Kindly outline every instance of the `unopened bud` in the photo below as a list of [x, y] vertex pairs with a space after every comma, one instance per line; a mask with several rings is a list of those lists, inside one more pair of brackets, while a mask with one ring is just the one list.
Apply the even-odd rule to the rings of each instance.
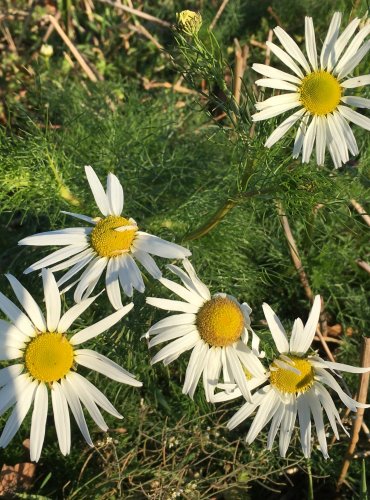
[[200, 13], [189, 10], [184, 10], [176, 15], [177, 19], [177, 25], [178, 29], [186, 33], [187, 34], [192, 36], [198, 33], [202, 25], [202, 17]]

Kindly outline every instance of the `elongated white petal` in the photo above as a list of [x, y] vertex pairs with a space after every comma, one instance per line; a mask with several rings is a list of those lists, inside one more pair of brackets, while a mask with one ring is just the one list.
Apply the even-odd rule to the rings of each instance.
[[106, 216], [110, 214], [110, 209], [108, 200], [106, 194], [102, 185], [100, 181], [95, 172], [91, 166], [85, 166], [85, 173], [93, 195], [96, 203], [98, 207], [102, 214]]
[[207, 368], [203, 372], [203, 384], [207, 402], [213, 402], [214, 392], [218, 383], [222, 365], [221, 364], [221, 352], [222, 348], [218, 347], [210, 347], [207, 358]]
[[63, 333], [67, 331], [74, 321], [96, 300], [97, 296], [95, 296], [76, 304], [65, 313], [61, 318], [58, 325], [57, 330], [59, 333]]
[[59, 323], [61, 311], [61, 306], [60, 293], [56, 281], [52, 272], [47, 269], [42, 269], [42, 275], [44, 290], [44, 295], [46, 307], [47, 325], [48, 331], [52, 332], [56, 331]]
[[341, 128], [343, 136], [344, 136], [346, 144], [348, 148], [352, 155], [356, 155], [360, 152], [359, 151], [355, 137], [348, 123], [339, 112], [334, 111], [333, 114], [336, 120], [337, 125]]
[[133, 257], [139, 261], [140, 263], [154, 279], [159, 279], [162, 275], [161, 271], [160, 270], [152, 257], [146, 252], [141, 250], [135, 249], [132, 252]]
[[74, 388], [66, 378], [61, 380], [61, 388], [70, 408], [78, 426], [82, 434], [86, 441], [89, 446], [93, 447], [93, 443], [90, 436], [82, 409], [80, 401], [76, 393]]
[[167, 357], [171, 356], [174, 354], [180, 353], [181, 354], [186, 351], [193, 348], [200, 338], [199, 333], [195, 331], [188, 334], [172, 342], [163, 348], [152, 358], [151, 363], [152, 365], [163, 360]]
[[85, 257], [76, 256], [79, 257], [75, 265], [66, 273], [59, 279], [57, 283], [59, 287], [66, 282], [76, 274], [84, 267], [94, 258], [95, 254], [93, 253], [88, 253]]
[[297, 406], [299, 422], [301, 441], [301, 445], [303, 453], [305, 458], [309, 458], [311, 454], [311, 415], [310, 406], [308, 403], [307, 396], [308, 395], [304, 394], [297, 397]]
[[252, 402], [252, 398], [250, 390], [247, 383], [247, 379], [244, 371], [242, 367], [238, 356], [233, 346], [229, 346], [225, 348], [226, 353], [226, 357], [228, 358], [230, 368], [233, 376], [236, 382], [244, 397], [247, 401]]
[[290, 442], [291, 436], [293, 431], [297, 413], [297, 403], [295, 395], [291, 395], [289, 403], [284, 405], [284, 414], [282, 419], [281, 426], [279, 441], [279, 449], [281, 457], [285, 457]]
[[162, 239], [158, 237], [141, 231], [137, 231], [137, 235], [133, 243], [134, 250], [140, 250], [157, 256], [166, 258], [183, 259], [191, 255], [191, 252], [187, 249], [181, 246]]
[[315, 393], [316, 393], [326, 413], [332, 428], [337, 439], [339, 439], [339, 435], [336, 423], [336, 419], [348, 437], [349, 435], [348, 431], [345, 428], [342, 422], [341, 418], [329, 393], [325, 387], [321, 383], [316, 382], [314, 386]]
[[187, 313], [182, 313], [170, 316], [169, 316], [159, 321], [152, 326], [148, 331], [149, 335], [153, 335], [159, 333], [164, 330], [171, 329], [180, 325], [190, 325], [188, 324], [195, 325], [196, 316], [195, 314]]
[[303, 334], [301, 337], [301, 341], [299, 344], [299, 348], [298, 352], [302, 353], [306, 353], [312, 343], [315, 334], [319, 319], [321, 308], [321, 299], [319, 295], [316, 295], [307, 321], [304, 327]]
[[123, 208], [124, 200], [124, 195], [122, 186], [117, 177], [113, 173], [109, 173], [107, 179], [107, 189], [106, 194], [110, 209], [110, 214], [118, 216], [121, 214]]
[[330, 53], [328, 61], [327, 69], [330, 73], [335, 66], [338, 60], [344, 49], [349, 42], [352, 36], [356, 30], [361, 20], [355, 17], [343, 31], [336, 41], [334, 47]]
[[167, 329], [161, 333], [157, 334], [154, 338], [151, 339], [148, 345], [150, 348], [163, 342], [175, 339], [193, 332], [197, 330], [195, 326], [190, 324], [185, 325], [180, 325], [174, 328]]
[[[50, 267], [49, 268], [53, 273], [62, 270], [64, 270], [76, 264], [78, 267], [78, 269], [73, 268], [69, 271], [71, 273], [69, 277], [73, 276], [81, 268], [79, 263], [83, 262], [82, 267], [87, 263], [94, 257], [95, 253], [89, 246], [76, 255], [72, 256], [72, 257], [61, 262], [60, 263]], [[63, 280], [67, 281], [67, 279], [63, 276]], [[49, 267], [47, 266], [41, 266], [44, 267]], [[57, 283], [59, 284], [60, 279]]]
[[293, 152], [292, 157], [297, 159], [301, 151], [307, 128], [307, 124], [310, 116], [310, 114], [308, 113], [304, 115], [303, 116], [298, 129], [297, 132], [293, 148]]
[[30, 378], [28, 374], [24, 374], [18, 375], [14, 374], [14, 378], [10, 379], [7, 384], [1, 389], [0, 394], [0, 416], [4, 414], [9, 408], [15, 404], [18, 398], [23, 392], [29, 388], [30, 384]]
[[88, 266], [85, 270], [81, 276], [78, 284], [74, 293], [74, 298], [75, 302], [79, 302], [83, 299], [86, 299], [88, 295], [85, 293], [91, 283], [99, 279], [105, 268], [107, 264], [108, 258], [106, 257], [96, 257]]
[[338, 37], [341, 20], [341, 12], [336, 12], [333, 16], [325, 39], [323, 45], [321, 53], [320, 60], [321, 69], [325, 69], [328, 63], [329, 58], [334, 48], [336, 41]]
[[119, 281], [124, 292], [128, 297], [132, 297], [133, 293], [133, 287], [132, 283], [130, 270], [128, 264], [127, 255], [123, 255], [117, 257], [118, 263], [118, 271]]
[[350, 78], [342, 82], [341, 83], [341, 87], [346, 88], [355, 88], [363, 86], [368, 85], [370, 84], [370, 73], [369, 75], [355, 76], [357, 77]]
[[273, 106], [263, 110], [253, 115], [252, 116], [252, 120], [255, 121], [259, 121], [268, 119], [286, 112], [287, 111], [296, 107], [301, 106], [301, 103], [299, 101], [295, 101], [290, 103]]
[[337, 108], [339, 112], [343, 117], [365, 129], [370, 131], [370, 119], [348, 107], [339, 105]]
[[46, 422], [48, 410], [48, 392], [45, 383], [39, 383], [35, 393], [34, 409], [32, 415], [30, 438], [30, 457], [31, 461], [38, 461], [40, 457], [43, 445], [45, 434]]
[[284, 403], [280, 401], [277, 405], [276, 411], [272, 419], [271, 425], [269, 431], [267, 442], [267, 449], [272, 450], [274, 440], [275, 440], [276, 435], [281, 423], [282, 419], [284, 415]]
[[279, 398], [274, 390], [270, 390], [265, 396], [261, 403], [253, 422], [246, 437], [247, 444], [251, 444], [265, 425], [268, 423], [278, 409], [279, 407]]
[[273, 132], [265, 142], [265, 147], [271, 148], [278, 140], [285, 135], [288, 131], [305, 113], [305, 109], [302, 108], [291, 115], [280, 124]]
[[[341, 69], [339, 70], [339, 63], [336, 69], [338, 72], [337, 76], [339, 80], [347, 76], [362, 60], [367, 54], [370, 48], [370, 41], [368, 41], [356, 52], [352, 55], [348, 59], [345, 64], [341, 65]], [[370, 30], [370, 24], [369, 26], [369, 32]]]
[[356, 35], [350, 43], [348, 47], [345, 51], [343, 55], [338, 62], [334, 70], [334, 73], [338, 73], [341, 72], [351, 59], [352, 59], [360, 52], [363, 47], [361, 46], [363, 42], [370, 32], [370, 23], [367, 23]]
[[7, 367], [0, 369], [0, 387], [2, 387], [13, 381], [23, 370], [23, 365], [21, 364], [14, 364]]
[[108, 297], [112, 305], [117, 310], [123, 307], [121, 297], [119, 282], [119, 259], [115, 258], [110, 258], [107, 265], [106, 278], [106, 288]]
[[362, 108], [370, 108], [370, 99], [362, 98], [364, 97], [352, 96], [342, 96], [341, 101], [348, 105], [357, 107]]
[[194, 387], [192, 394], [189, 394], [192, 399], [194, 393], [200, 377], [204, 368], [204, 364], [207, 353], [209, 348], [207, 344], [206, 344], [200, 339], [196, 344], [191, 354], [188, 364], [185, 377], [184, 385], [182, 390], [183, 394], [188, 394], [191, 388]]
[[70, 245], [57, 250], [49, 255], [38, 261], [34, 263], [26, 269], [25, 268], [24, 274], [28, 274], [33, 271], [52, 266], [53, 265], [79, 253], [85, 250], [87, 246], [86, 242], [82, 245]]
[[317, 119], [316, 114], [312, 119], [310, 124], [307, 130], [303, 141], [302, 162], [304, 163], [308, 163], [310, 159], [316, 136], [317, 126]]
[[325, 429], [324, 425], [322, 408], [319, 400], [314, 393], [314, 391], [308, 391], [305, 395], [311, 410], [314, 420], [321, 451], [325, 459], [329, 457], [328, 453], [327, 444], [325, 433]]
[[96, 219], [85, 215], [71, 212], [65, 211], [61, 211], [61, 213], [65, 214], [84, 221], [92, 224], [96, 224]]
[[106, 432], [108, 429], [108, 427], [102, 416], [100, 411], [97, 406], [89, 391], [81, 384], [79, 378], [75, 376], [75, 373], [72, 372], [66, 376], [66, 381], [73, 389], [79, 399], [83, 404], [86, 408], [91, 417], [99, 428]]
[[46, 331], [46, 324], [45, 319], [38, 305], [31, 295], [21, 284], [14, 276], [10, 274], [6, 274], [6, 276], [9, 281], [18, 300], [37, 329], [40, 331]]
[[[211, 296], [210, 292], [207, 286], [200, 280], [195, 271], [194, 268], [188, 259], [184, 259], [182, 263], [183, 263], [184, 268], [188, 274], [193, 284], [196, 288], [198, 292], [205, 300], [210, 300]], [[168, 265], [169, 269], [171, 269], [170, 265], [169, 267]], [[183, 283], [186, 285], [186, 282]]]
[[328, 120], [325, 121], [326, 127], [326, 131], [327, 147], [334, 163], [335, 168], [340, 168], [342, 165], [342, 157], [341, 153], [338, 148], [337, 143], [337, 141], [335, 141], [331, 132], [331, 129], [328, 123]]
[[294, 84], [301, 85], [301, 79], [295, 76], [277, 69], [267, 65], [254, 63], [252, 67], [254, 71], [272, 79], [276, 79], [285, 81], [290, 82]]
[[267, 40], [266, 44], [274, 54], [300, 78], [302, 78], [305, 76], [299, 67], [289, 55], [275, 44]]
[[311, 17], [305, 17], [305, 34], [306, 50], [308, 57], [310, 63], [314, 71], [317, 71], [318, 67], [315, 34], [313, 22]]
[[133, 287], [141, 293], [143, 293], [145, 289], [145, 286], [143, 280], [142, 275], [137, 265], [131, 255], [128, 254], [123, 256], [125, 260]]
[[324, 360], [319, 357], [314, 357], [309, 360], [315, 366], [322, 368], [327, 368], [327, 369], [343, 371], [350, 373], [356, 373], [358, 374], [370, 372], [370, 367], [356, 367], [342, 363], [332, 362]]
[[325, 118], [321, 116], [317, 116], [316, 135], [316, 159], [318, 165], [324, 165], [325, 160], [326, 140], [326, 127]]
[[302, 352], [300, 349], [300, 345], [303, 344], [303, 332], [304, 328], [302, 320], [298, 317], [293, 324], [292, 332], [290, 340], [290, 352], [293, 353], [298, 353]]
[[68, 408], [67, 401], [63, 391], [59, 383], [57, 382], [53, 382], [51, 390], [51, 395], [54, 419], [57, 436], [60, 450], [63, 455], [67, 455], [70, 451], [71, 441], [70, 418]]
[[238, 341], [235, 345], [234, 349], [235, 349], [237, 355], [242, 363], [249, 373], [255, 377], [260, 378], [265, 378], [265, 370], [261, 362], [255, 354], [251, 351], [249, 347], [245, 345], [242, 341]]
[[[36, 234], [25, 238], [19, 241], [18, 244], [19, 245], [47, 246], [52, 245], [66, 245], [83, 246], [87, 244], [88, 242], [85, 236], [91, 232], [91, 228], [68, 228], [70, 229], [52, 231], [41, 233]], [[75, 229], [80, 229], [80, 231], [76, 233]]]
[[340, 156], [342, 163], [346, 163], [349, 159], [348, 149], [344, 135], [341, 127], [337, 120], [336, 120], [334, 115], [328, 114], [326, 118], [333, 141], [336, 148]]
[[76, 360], [77, 363], [100, 373], [116, 381], [137, 387], [141, 387], [142, 383], [134, 378], [135, 376], [108, 358], [97, 352], [87, 349], [75, 350]]
[[290, 91], [297, 92], [298, 88], [297, 85], [292, 84], [282, 80], [274, 78], [263, 78], [255, 81], [255, 84], [259, 86], [281, 90], [286, 90]]
[[294, 40], [280, 27], [275, 27], [274, 31], [281, 44], [282, 44], [287, 53], [297, 61], [305, 70], [308, 74], [311, 70], [307, 61], [302, 52]]
[[108, 329], [114, 325], [119, 321], [133, 308], [134, 304], [130, 303], [124, 307], [119, 310], [96, 323], [82, 330], [71, 337], [70, 342], [73, 345], [78, 345], [91, 339], [95, 337]]
[[196, 314], [200, 308], [198, 306], [180, 301], [158, 298], [151, 297], [147, 297], [146, 302], [151, 305], [158, 308], [170, 311], [176, 311], [188, 313], [192, 313]]
[[13, 339], [17, 345], [15, 347], [21, 343], [29, 342], [30, 337], [19, 330], [13, 324], [8, 322], [4, 320], [0, 320], [0, 334], [3, 338], [5, 343], [9, 343], [9, 345], [13, 344]]
[[261, 102], [257, 102], [255, 105], [256, 109], [260, 111], [267, 109], [271, 107], [280, 106], [284, 106], [288, 104], [295, 103], [298, 105], [301, 105], [299, 98], [299, 94], [295, 92], [293, 93], [286, 93], [276, 96], [271, 97]]
[[289, 352], [289, 345], [286, 333], [278, 317], [277, 316], [268, 304], [264, 303], [262, 307], [263, 307], [264, 314], [270, 330], [277, 348], [280, 353], [285, 353]]
[[35, 335], [35, 327], [26, 315], [11, 301], [0, 291], [0, 308], [7, 317], [12, 321], [16, 328], [26, 335], [31, 337]]
[[172, 281], [165, 278], [160, 278], [160, 282], [170, 290], [177, 294], [180, 297], [189, 303], [201, 307], [204, 302], [203, 298], [198, 295], [197, 293], [191, 292], [184, 287]]

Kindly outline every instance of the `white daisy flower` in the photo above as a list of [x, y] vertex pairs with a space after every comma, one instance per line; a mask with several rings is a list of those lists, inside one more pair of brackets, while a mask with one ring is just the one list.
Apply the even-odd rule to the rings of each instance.
[[[325, 361], [316, 355], [306, 355], [313, 340], [319, 319], [321, 303], [320, 296], [316, 296], [309, 317], [305, 326], [299, 318], [294, 322], [290, 342], [282, 325], [273, 310], [267, 304], [263, 304], [263, 310], [277, 349], [281, 355], [270, 364], [269, 383], [254, 393], [252, 403], [246, 402], [232, 418], [227, 425], [229, 429], [233, 429], [258, 409], [257, 413], [246, 437], [247, 444], [252, 443], [264, 426], [272, 419], [271, 425], [268, 436], [267, 447], [270, 451], [277, 433], [280, 427], [279, 447], [281, 456], [285, 457], [298, 413], [302, 449], [305, 457], [310, 457], [311, 451], [311, 413], [315, 425], [322, 454], [327, 458], [328, 452], [323, 416], [324, 409], [335, 435], [339, 439], [336, 421], [343, 427], [338, 411], [325, 385], [334, 390], [345, 405], [351, 410], [355, 412], [358, 407], [369, 407], [369, 405], [363, 405], [350, 398], [341, 388], [337, 381], [329, 371], [338, 370], [353, 373], [364, 373], [370, 371], [370, 368], [359, 368], [344, 364]], [[219, 396], [219, 401], [227, 399]]]
[[150, 254], [171, 259], [182, 259], [192, 254], [190, 251], [176, 244], [139, 230], [135, 220], [121, 216], [124, 200], [123, 189], [117, 177], [113, 173], [108, 173], [106, 193], [91, 165], [85, 167], [85, 172], [96, 203], [103, 216], [92, 218], [84, 215], [67, 212], [62, 212], [92, 224], [92, 227], [69, 228], [41, 233], [22, 239], [18, 245], [33, 245], [37, 246], [62, 245], [64, 247], [33, 264], [23, 272], [27, 273], [47, 267], [54, 272], [70, 268], [58, 282], [58, 287], [67, 282], [84, 268], [86, 268], [77, 280], [65, 289], [69, 289], [77, 283], [74, 298], [77, 303], [90, 296], [106, 267], [106, 288], [109, 299], [115, 309], [122, 308], [120, 285], [127, 296], [132, 297], [134, 288], [142, 293], [145, 289], [142, 275], [135, 261], [136, 260], [156, 279], [161, 278], [161, 272]]
[[50, 390], [55, 425], [60, 449], [63, 455], [70, 453], [71, 439], [69, 407], [83, 436], [89, 445], [93, 446], [82, 409], [81, 402], [96, 424], [105, 432], [108, 428], [98, 406], [118, 418], [123, 418], [98, 388], [77, 372], [80, 365], [100, 373], [116, 381], [137, 387], [143, 386], [134, 376], [106, 357], [90, 349], [81, 349], [79, 345], [95, 337], [115, 324], [133, 308], [132, 303], [119, 310], [97, 323], [86, 328], [71, 336], [67, 334], [71, 324], [83, 313], [96, 297], [92, 297], [77, 304], [61, 316], [61, 305], [60, 294], [53, 274], [45, 268], [42, 272], [46, 310], [46, 319], [31, 295], [13, 275], [6, 275], [25, 313], [0, 292], [0, 308], [11, 322], [0, 320], [0, 360], [7, 361], [18, 360], [16, 364], [10, 364], [0, 370], [0, 416], [13, 406], [13, 408], [0, 437], [0, 447], [5, 448], [17, 432], [33, 403], [33, 408], [30, 437], [30, 459], [38, 462], [43, 448]]
[[[265, 371], [258, 357], [259, 339], [250, 327], [250, 316], [251, 308], [245, 303], [241, 304], [233, 297], [222, 293], [211, 296], [209, 289], [197, 276], [190, 262], [186, 258], [183, 262], [186, 273], [176, 266], [169, 264], [168, 268], [182, 280], [184, 286], [164, 278], [159, 279], [161, 283], [184, 300], [186, 302], [150, 297], [146, 299], [147, 303], [164, 310], [175, 311], [181, 313], [164, 318], [152, 326], [146, 334], [147, 338], [154, 336], [149, 342], [149, 348], [166, 341], [173, 340], [153, 357], [152, 364], [162, 361], [167, 365], [175, 360], [187, 350], [192, 350], [184, 382], [183, 393], [193, 396], [199, 380], [203, 373], [203, 384], [207, 401], [212, 401], [215, 388], [219, 381], [221, 369], [224, 382], [228, 384], [237, 384], [244, 397], [249, 400], [251, 396], [250, 391], [254, 386], [249, 383], [253, 376], [266, 381]], [[252, 334], [252, 350], [247, 346], [248, 338], [248, 329]]]
[[328, 148], [336, 168], [349, 160], [349, 152], [353, 155], [357, 155], [359, 151], [355, 138], [348, 121], [370, 131], [370, 119], [348, 107], [370, 108], [370, 99], [344, 94], [347, 90], [370, 84], [370, 75], [348, 77], [366, 55], [370, 47], [370, 41], [363, 43], [370, 31], [370, 23], [366, 24], [350, 42], [361, 20], [356, 17], [339, 36], [341, 13], [337, 12], [333, 16], [318, 60], [313, 22], [311, 17], [305, 17], [305, 35], [307, 59], [293, 39], [280, 27], [275, 27], [274, 32], [284, 49], [271, 42], [266, 42], [270, 49], [294, 74], [288, 73], [263, 64], [254, 64], [252, 69], [266, 77], [256, 81], [257, 85], [289, 92], [266, 99], [256, 104], [258, 112], [252, 116], [254, 121], [266, 120], [296, 108], [300, 108], [279, 124], [264, 145], [270, 149], [297, 121], [299, 125], [295, 139], [292, 158], [297, 158], [302, 151], [302, 162], [309, 162], [315, 144], [317, 165], [324, 165], [326, 147]]

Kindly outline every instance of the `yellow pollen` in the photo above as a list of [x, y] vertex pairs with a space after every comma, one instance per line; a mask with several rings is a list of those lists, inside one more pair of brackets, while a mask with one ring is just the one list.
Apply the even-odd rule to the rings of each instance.
[[197, 314], [196, 323], [201, 338], [210, 345], [218, 347], [230, 345], [240, 339], [244, 326], [244, 316], [239, 306], [233, 301], [226, 297], [215, 297], [205, 303], [201, 308]]
[[30, 341], [26, 348], [25, 355], [25, 366], [31, 376], [36, 380], [49, 383], [59, 380], [69, 373], [73, 365], [74, 353], [72, 346], [63, 334], [54, 332], [46, 332], [38, 335]]
[[340, 102], [341, 96], [341, 87], [337, 79], [331, 74], [326, 71], [314, 71], [307, 75], [302, 81], [299, 91], [302, 104], [311, 114], [318, 115], [325, 115], [334, 111]]
[[[90, 236], [92, 246], [99, 256], [104, 257], [113, 257], [129, 251], [137, 230], [137, 227], [130, 227], [134, 225], [126, 218], [119, 216], [108, 216], [97, 223]], [[116, 229], [124, 226], [130, 226], [129, 229], [122, 231], [116, 231]]]
[[288, 369], [280, 368], [273, 362], [270, 368], [272, 368], [270, 378], [271, 385], [275, 386], [280, 391], [284, 393], [304, 393], [313, 385], [314, 379], [314, 371], [312, 365], [307, 359], [303, 359], [295, 356], [288, 356], [294, 363], [293, 368], [300, 370], [300, 375]]

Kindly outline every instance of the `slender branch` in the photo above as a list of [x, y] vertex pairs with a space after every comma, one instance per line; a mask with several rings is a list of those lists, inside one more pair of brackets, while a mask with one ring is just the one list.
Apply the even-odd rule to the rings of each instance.
[[369, 273], [370, 273], [370, 265], [366, 262], [360, 259], [356, 259], [356, 262], [359, 267], [363, 269]]
[[161, 25], [168, 28], [172, 26], [169, 22], [162, 20], [156, 17], [139, 10], [126, 6], [119, 2], [115, 2], [110, 0], [97, 0], [101, 3], [103, 3], [114, 7], [118, 9], [137, 16], [147, 20]]
[[203, 236], [209, 232], [220, 223], [222, 219], [226, 216], [228, 212], [232, 210], [237, 204], [237, 200], [228, 200], [224, 205], [220, 207], [217, 211], [206, 223], [196, 230], [185, 236], [184, 241], [191, 241], [199, 238]]
[[354, 199], [351, 199], [351, 203], [352, 205], [363, 219], [368, 226], [370, 226], [370, 217], [367, 213], [365, 209]]
[[[358, 408], [353, 423], [350, 442], [347, 451], [337, 483], [337, 489], [339, 490], [345, 480], [351, 461], [353, 458], [363, 419], [365, 408]], [[358, 391], [358, 402], [365, 405], [366, 401], [369, 383], [369, 372], [362, 374], [359, 382]], [[364, 338], [363, 343], [361, 359], [361, 367], [370, 367], [370, 338]]]
[[223, 0], [223, 1], [218, 10], [210, 25], [209, 29], [212, 30], [213, 30], [215, 26], [222, 14], [225, 8], [229, 1], [230, 0]]

